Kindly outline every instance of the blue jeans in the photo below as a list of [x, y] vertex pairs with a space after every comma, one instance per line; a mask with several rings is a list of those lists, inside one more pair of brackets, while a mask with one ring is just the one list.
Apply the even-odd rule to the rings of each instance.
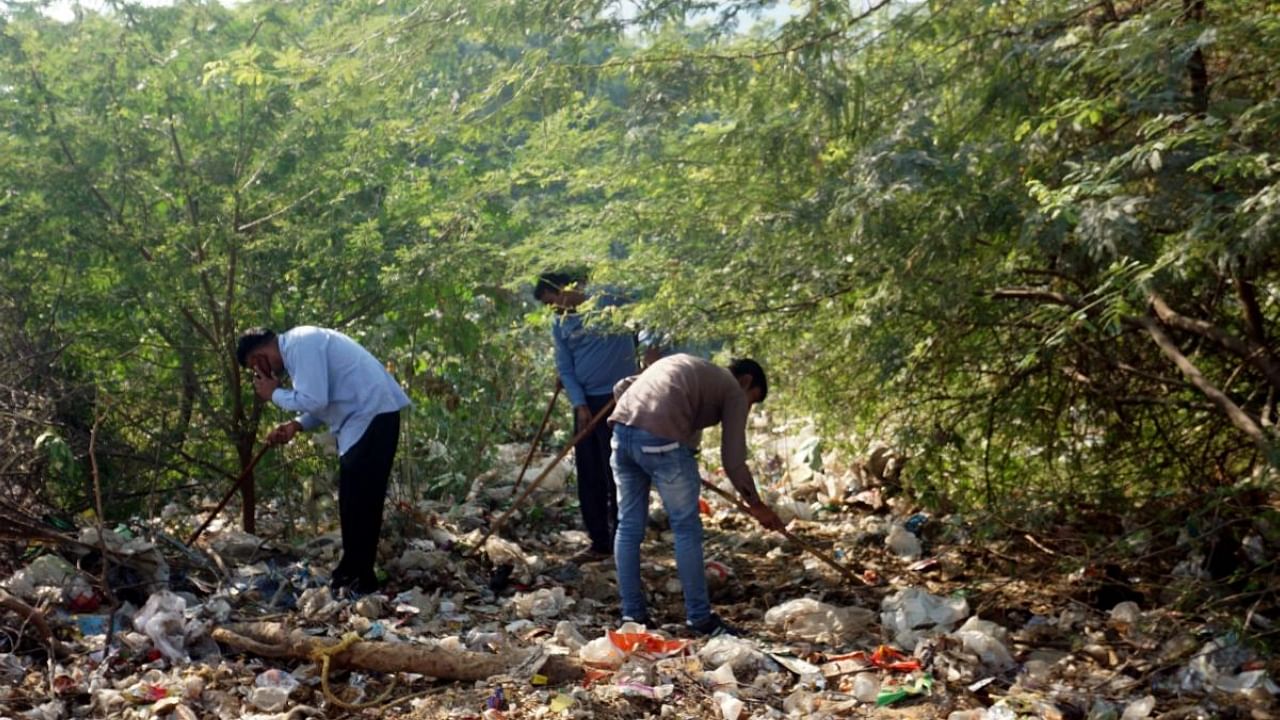
[[677, 568], [685, 603], [686, 620], [692, 624], [706, 620], [711, 613], [705, 574], [702, 525], [699, 513], [700, 475], [692, 450], [674, 441], [656, 436], [640, 428], [619, 424], [613, 427], [611, 464], [617, 489], [618, 519], [614, 551], [623, 616], [646, 617], [647, 612], [640, 570], [640, 548], [647, 526], [650, 486], [656, 487], [666, 510], [674, 536]]

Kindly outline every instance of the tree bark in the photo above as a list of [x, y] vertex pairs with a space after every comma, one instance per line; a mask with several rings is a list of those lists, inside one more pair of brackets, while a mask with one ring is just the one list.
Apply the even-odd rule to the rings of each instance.
[[[1197, 47], [1187, 61], [1187, 72], [1190, 83], [1191, 97], [1191, 106], [1194, 112], [1201, 115], [1207, 113], [1209, 101], [1209, 83], [1207, 63], [1201, 48]], [[1184, 0], [1184, 19], [1197, 25], [1204, 23], [1206, 13], [1205, 0]]]
[[1266, 434], [1256, 420], [1245, 412], [1220, 390], [1206, 379], [1201, 372], [1181, 351], [1164, 330], [1156, 319], [1149, 317], [1136, 318], [1137, 323], [1146, 330], [1160, 350], [1174, 363], [1187, 379], [1209, 399], [1219, 410], [1223, 412], [1234, 426], [1250, 438], [1256, 444], [1263, 447], [1267, 446]]
[[[450, 650], [431, 644], [361, 641], [333, 657], [332, 662], [335, 666], [387, 673], [398, 672], [412, 672], [439, 679], [473, 682], [501, 674], [540, 673], [553, 685], [576, 681], [583, 677], [583, 669], [576, 659], [562, 655], [548, 655], [540, 667], [535, 666], [539, 652], [535, 649], [498, 654]], [[303, 659], [311, 658], [314, 652], [338, 644], [339, 639], [311, 636], [300, 630], [287, 630], [282, 623], [254, 622], [213, 629], [212, 638], [225, 646], [264, 657]]]
[[1239, 338], [1206, 321], [1186, 317], [1173, 310], [1158, 293], [1152, 293], [1151, 298], [1152, 308], [1161, 322], [1170, 327], [1195, 334], [1210, 340], [1219, 346], [1244, 360], [1262, 374], [1274, 388], [1280, 389], [1280, 363], [1276, 362], [1266, 346], [1253, 341]]

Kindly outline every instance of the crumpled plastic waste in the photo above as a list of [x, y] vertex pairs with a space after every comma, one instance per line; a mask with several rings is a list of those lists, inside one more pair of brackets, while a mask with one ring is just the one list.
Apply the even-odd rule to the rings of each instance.
[[233, 560], [240, 563], [248, 563], [253, 561], [259, 554], [266, 541], [254, 535], [238, 530], [228, 528], [221, 531], [209, 541], [212, 550], [225, 560]]
[[879, 678], [873, 673], [860, 673], [854, 677], [852, 685], [852, 693], [856, 699], [861, 702], [868, 703], [876, 702], [879, 696], [881, 685]]
[[925, 673], [911, 678], [903, 683], [883, 683], [880, 688], [875, 700], [877, 707], [883, 707], [900, 701], [909, 697], [929, 694], [933, 684], [932, 674]]
[[579, 658], [583, 663], [593, 666], [612, 669], [620, 668], [626, 658], [626, 653], [614, 644], [608, 635], [589, 641], [579, 649]]
[[993, 622], [981, 619], [977, 616], [971, 616], [961, 627], [950, 635], [959, 640], [967, 650], [977, 655], [984, 667], [991, 671], [1002, 672], [1013, 667], [1016, 663], [1007, 648], [1008, 634], [1006, 629]]
[[1242, 664], [1250, 656], [1232, 633], [1212, 640], [1202, 646], [1192, 659], [1178, 674], [1179, 686], [1183, 691], [1201, 693], [1213, 689], [1228, 693], [1243, 693], [1259, 688], [1272, 695], [1280, 694], [1280, 689], [1262, 669], [1249, 670], [1235, 674], [1219, 668], [1233, 668]]
[[21, 658], [11, 653], [0, 653], [0, 680], [5, 680], [11, 683], [15, 683], [23, 678], [27, 672], [26, 666]]
[[1119, 720], [1144, 720], [1150, 716], [1155, 707], [1156, 702], [1154, 696], [1149, 695], [1131, 702], [1126, 706]]
[[1141, 611], [1137, 603], [1130, 601], [1125, 601], [1119, 603], [1113, 607], [1110, 613], [1110, 622], [1114, 625], [1127, 626], [1136, 624], [1141, 618]]
[[320, 587], [306, 589], [299, 597], [297, 604], [298, 610], [306, 619], [317, 622], [327, 622], [336, 618], [342, 608], [342, 604], [334, 599], [328, 587]]
[[554, 632], [553, 639], [562, 646], [574, 652], [578, 651], [587, 642], [571, 621], [561, 621], [557, 622]]
[[918, 537], [912, 532], [896, 522], [891, 528], [884, 544], [898, 556], [907, 560], [918, 560], [923, 553], [923, 547]]
[[696, 654], [706, 667], [713, 669], [728, 665], [736, 671], [745, 671], [759, 668], [765, 661], [766, 655], [750, 640], [725, 634], [714, 637], [707, 641]]
[[542, 559], [535, 555], [528, 555], [514, 542], [492, 535], [486, 540], [483, 548], [490, 561], [496, 566], [509, 565], [513, 567], [512, 578], [518, 582], [525, 585], [531, 584], [537, 573], [542, 571], [544, 566]]
[[555, 617], [565, 610], [574, 605], [575, 600], [567, 597], [563, 587], [557, 586], [553, 588], [544, 588], [528, 593], [517, 594], [513, 602], [516, 613], [520, 617], [532, 619]]
[[434, 613], [437, 607], [437, 599], [424, 593], [421, 589], [414, 587], [396, 595], [393, 600], [395, 613], [428, 616]]
[[688, 645], [688, 641], [668, 639], [656, 633], [633, 629], [624, 625], [623, 629], [619, 631], [607, 630], [606, 634], [609, 640], [617, 647], [627, 654], [640, 652], [654, 658], [665, 657], [682, 652]]
[[134, 616], [134, 627], [149, 637], [156, 648], [169, 661], [175, 663], [185, 663], [190, 661], [185, 647], [186, 639], [184, 620], [186, 601], [181, 597], [169, 591], [162, 591], [152, 595], [139, 613]]
[[48, 597], [55, 599], [62, 594], [63, 590], [78, 573], [74, 566], [60, 556], [47, 554], [35, 559], [24, 568], [17, 571], [0, 585], [12, 594], [29, 602], [37, 600], [41, 595], [40, 588], [53, 589], [48, 591]]
[[797, 598], [783, 603], [768, 610], [764, 618], [767, 625], [783, 632], [789, 637], [815, 642], [834, 645], [851, 642], [874, 621], [874, 613], [863, 608], [853, 607], [837, 607], [809, 598]]
[[717, 691], [712, 695], [724, 720], [739, 720], [745, 706], [743, 702], [733, 695], [724, 691]]
[[650, 659], [670, 656], [683, 652], [688, 645], [687, 641], [671, 640], [657, 633], [645, 631], [643, 626], [633, 623], [626, 623], [618, 631], [608, 630], [604, 636], [592, 640], [581, 647], [579, 651], [579, 659], [587, 665], [612, 669], [620, 668], [632, 653], [642, 653]]
[[890, 595], [881, 602], [881, 622], [886, 632], [892, 635], [895, 644], [905, 649], [913, 649], [922, 637], [952, 632], [957, 623], [969, 615], [968, 601], [960, 597], [943, 598], [929, 593], [921, 588], [911, 587]]

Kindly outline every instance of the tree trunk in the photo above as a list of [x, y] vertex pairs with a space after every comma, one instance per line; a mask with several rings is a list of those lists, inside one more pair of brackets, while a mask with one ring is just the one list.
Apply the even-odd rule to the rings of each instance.
[[[333, 666], [388, 673], [409, 672], [440, 679], [473, 682], [501, 674], [520, 675], [538, 673], [547, 677], [550, 684], [555, 685], [580, 680], [584, 670], [576, 659], [562, 655], [542, 656], [537, 649], [522, 650], [499, 654], [449, 650], [434, 644], [360, 641], [332, 657]], [[339, 644], [339, 639], [312, 636], [299, 629], [287, 630], [282, 623], [255, 622], [230, 625], [212, 630], [213, 639], [223, 645], [263, 657], [309, 659], [315, 652]]]

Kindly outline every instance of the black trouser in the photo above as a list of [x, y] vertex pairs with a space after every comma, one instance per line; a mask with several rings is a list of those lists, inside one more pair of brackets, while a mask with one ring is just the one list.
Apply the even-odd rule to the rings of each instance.
[[401, 416], [397, 411], [376, 415], [359, 441], [340, 457], [339, 506], [343, 546], [342, 559], [333, 572], [332, 581], [335, 586], [353, 585], [365, 592], [375, 590], [377, 581], [374, 571], [388, 481], [398, 443]]
[[[610, 443], [612, 432], [607, 421], [602, 420], [591, 433], [582, 439], [575, 447], [575, 458], [578, 480], [578, 494], [585, 528], [590, 538], [592, 549], [598, 552], [612, 554], [617, 521], [617, 501], [615, 484], [610, 465], [611, 448]], [[596, 395], [585, 398], [593, 417], [612, 399], [612, 395]], [[575, 414], [575, 435], [580, 431]]]

